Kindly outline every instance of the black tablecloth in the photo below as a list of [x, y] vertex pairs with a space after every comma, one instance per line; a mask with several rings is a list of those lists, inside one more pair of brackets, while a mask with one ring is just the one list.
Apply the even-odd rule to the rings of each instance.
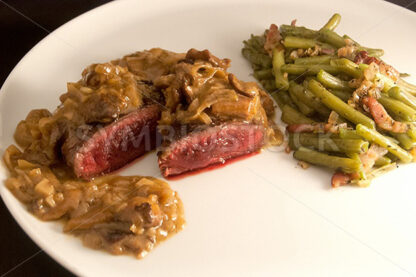
[[[0, 84], [2, 84], [10, 72], [20, 59], [39, 41], [52, 31], [73, 18], [87, 11], [110, 1], [106, 0], [10, 0], [4, 1], [0, 0]], [[1, 200], [0, 202], [0, 276], [73, 276], [67, 270], [63, 268], [38, 248], [16, 223]], [[391, 0], [391, 2], [416, 11], [416, 4], [409, 0]]]

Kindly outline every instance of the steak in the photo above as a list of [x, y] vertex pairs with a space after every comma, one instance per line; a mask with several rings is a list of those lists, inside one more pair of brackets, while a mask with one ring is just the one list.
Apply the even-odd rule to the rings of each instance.
[[254, 124], [249, 124], [241, 122], [229, 122], [215, 126], [206, 128], [202, 130], [196, 130], [181, 138], [172, 142], [167, 148], [159, 152], [159, 157], [158, 161], [161, 172], [164, 177], [172, 176], [199, 169], [212, 165], [222, 163], [229, 159], [254, 152], [258, 150], [265, 145], [266, 139], [266, 130], [263, 126]]
[[66, 161], [69, 166], [73, 168], [74, 172], [77, 177], [86, 179], [113, 171], [125, 165], [131, 161], [156, 147], [157, 122], [160, 117], [160, 110], [159, 106], [154, 104], [139, 109], [102, 128], [93, 127], [88, 125], [81, 130], [70, 132], [61, 149]]

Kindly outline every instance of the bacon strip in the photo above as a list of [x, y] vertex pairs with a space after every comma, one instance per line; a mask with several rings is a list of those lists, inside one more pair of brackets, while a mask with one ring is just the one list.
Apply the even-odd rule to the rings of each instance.
[[334, 188], [352, 183], [353, 180], [357, 180], [360, 178], [358, 173], [345, 173], [340, 171], [336, 171], [332, 177], [331, 182], [332, 187]]
[[352, 180], [352, 178], [351, 174], [347, 174], [342, 172], [335, 172], [333, 176], [332, 175], [331, 184], [333, 188], [336, 188], [345, 185], [350, 184]]
[[266, 32], [266, 40], [264, 46], [264, 48], [271, 56], [273, 48], [275, 48], [279, 43], [280, 45], [280, 41], [282, 38], [277, 26], [278, 25], [272, 24], [271, 24], [269, 29]]
[[359, 51], [356, 55], [353, 61], [357, 64], [362, 64], [360, 63], [368, 64], [368, 65], [374, 62], [374, 63], [378, 64], [380, 69], [380, 73], [381, 73], [389, 77], [395, 81], [397, 81], [400, 76], [400, 72], [390, 65], [387, 64], [381, 60], [375, 57], [372, 57], [368, 56], [368, 52], [366, 51]]
[[367, 107], [376, 123], [379, 128], [397, 133], [403, 133], [407, 132], [408, 128], [406, 124], [402, 122], [396, 121], [391, 117], [380, 103], [373, 97], [364, 97], [362, 100], [363, 105]]
[[379, 65], [380, 65], [381, 61], [378, 59], [377, 58], [368, 56], [368, 52], [366, 51], [359, 51], [356, 55], [354, 59], [354, 62], [357, 64], [362, 64], [362, 63], [370, 65], [368, 64], [372, 64], [370, 63], [374, 62]]

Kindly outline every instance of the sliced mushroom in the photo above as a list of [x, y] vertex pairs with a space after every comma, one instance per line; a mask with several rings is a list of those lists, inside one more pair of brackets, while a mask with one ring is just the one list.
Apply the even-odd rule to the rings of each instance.
[[257, 88], [253, 85], [247, 83], [243, 83], [239, 80], [236, 78], [234, 74], [230, 73], [229, 75], [228, 73], [228, 79], [232, 87], [239, 93], [243, 95], [248, 97], [252, 97], [256, 96], [257, 92]]
[[153, 205], [147, 202], [145, 202], [135, 207], [135, 211], [140, 213], [143, 219], [143, 226], [148, 228], [149, 227], [156, 227], [161, 225], [163, 220], [163, 216], [158, 206], [153, 204]]
[[185, 61], [190, 61], [201, 60], [206, 61], [210, 63], [214, 66], [216, 67], [220, 67], [226, 70], [229, 66], [231, 61], [228, 59], [220, 59], [217, 57], [211, 54], [212, 53], [208, 50], [204, 50], [200, 51], [193, 48], [187, 52], [185, 59]]

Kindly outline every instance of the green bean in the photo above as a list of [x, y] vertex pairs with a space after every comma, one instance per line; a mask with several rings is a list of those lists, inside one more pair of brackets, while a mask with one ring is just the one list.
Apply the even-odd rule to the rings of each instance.
[[283, 45], [287, 48], [293, 48], [297, 49], [299, 48], [304, 49], [313, 48], [317, 43], [317, 41], [310, 39], [300, 37], [290, 36], [286, 36], [283, 41]]
[[[345, 58], [340, 58], [342, 59], [333, 59], [330, 61], [330, 65], [338, 67], [339, 70], [344, 73], [351, 77], [355, 78], [359, 78], [362, 76], [362, 72], [358, 66], [358, 65], [351, 61]], [[334, 73], [328, 72], [332, 74]]]
[[245, 41], [243, 41], [244, 47], [256, 52], [266, 54], [264, 48], [259, 41], [253, 38], [250, 39]]
[[270, 95], [275, 101], [279, 107], [281, 110], [285, 104], [286, 105], [285, 101], [280, 97], [279, 96], [279, 92], [275, 91], [275, 92], [270, 93]]
[[352, 41], [355, 46], [361, 46], [359, 43], [348, 35], [344, 34], [343, 37], [344, 39], [348, 39]]
[[387, 157], [384, 156], [380, 157], [376, 160], [374, 165], [377, 167], [379, 167], [387, 165], [391, 163], [393, 161]]
[[326, 135], [315, 134], [307, 133], [297, 133], [293, 134], [290, 134], [289, 139], [291, 149], [297, 149], [302, 146], [309, 147], [319, 151], [331, 152], [350, 153], [362, 153], [367, 151], [369, 146], [368, 142], [361, 139], [348, 139], [332, 138]]
[[382, 104], [390, 114], [394, 115], [396, 119], [400, 120], [409, 121], [416, 121], [416, 111], [407, 105], [400, 101], [389, 97], [384, 95], [380, 95], [382, 96], [378, 99], [378, 102]]
[[314, 110], [307, 105], [298, 98], [294, 90], [294, 88], [293, 86], [289, 86], [289, 94], [292, 100], [296, 105], [302, 114], [306, 115], [307, 116], [311, 116], [314, 112]]
[[321, 29], [322, 30], [326, 29], [329, 30], [334, 30], [339, 24], [341, 19], [341, 15], [337, 13], [335, 13]]
[[314, 75], [318, 74], [320, 70], [324, 70], [331, 73], [332, 74], [338, 74], [339, 70], [337, 66], [333, 66], [325, 64], [313, 64], [309, 65], [303, 64], [286, 64], [281, 67], [281, 71], [291, 74], [296, 75], [300, 75], [304, 74], [309, 75]]
[[407, 82], [401, 78], [399, 78], [397, 82], [397, 84], [400, 88], [413, 95], [416, 96], [416, 85], [411, 84]]
[[287, 105], [295, 109], [297, 109], [296, 105], [294, 104], [289, 95], [287, 91], [275, 91], [269, 94], [272, 96], [272, 97], [276, 102], [281, 110], [283, 109], [283, 106]]
[[316, 46], [319, 46], [324, 49], [335, 49], [332, 45], [322, 42], [311, 39], [304, 38], [300, 37], [290, 36], [286, 36], [283, 41], [283, 45], [287, 48], [302, 49], [307, 49], [312, 48]]
[[[348, 91], [332, 89], [329, 89], [327, 90], [336, 96], [341, 99], [345, 102], [346, 102], [351, 98], [352, 94], [352, 93]], [[306, 87], [308, 86], [307, 82], [311, 79], [313, 79], [317, 80], [317, 78], [309, 77], [307, 77], [305, 81], [303, 82], [305, 82], [304, 86]]]
[[256, 71], [264, 69], [262, 66], [255, 64], [251, 63], [251, 64], [253, 71]]
[[363, 71], [369, 68], [369, 64], [361, 63], [357, 65], [359, 69], [363, 72], [365, 72]]
[[366, 181], [367, 179], [366, 172], [365, 174], [364, 168], [361, 161], [360, 156], [358, 153], [347, 153], [347, 157], [348, 157], [356, 161], [360, 164], [360, 168], [359, 169], [356, 173], [358, 174], [360, 180]]
[[268, 69], [255, 70], [253, 74], [256, 79], [259, 80], [269, 79], [273, 79], [274, 76], [273, 73], [272, 69], [270, 69], [266, 68]]
[[397, 144], [401, 143], [395, 138], [391, 136], [389, 136], [385, 134], [384, 133], [384, 137], [388, 139], [389, 141], [390, 139], [390, 142]]
[[320, 114], [326, 117], [328, 117], [330, 113], [330, 110], [321, 103], [315, 97], [310, 91], [306, 90], [303, 86], [298, 84], [293, 81], [292, 80], [289, 84], [289, 91], [294, 94], [295, 97], [308, 106]]
[[319, 98], [321, 102], [325, 105], [330, 109], [333, 110], [346, 119], [356, 124], [364, 124], [364, 125], [374, 129], [375, 125], [374, 121], [352, 107], [347, 104], [327, 90], [323, 87], [321, 83], [313, 79], [309, 81], [308, 87], [311, 92], [315, 94], [315, 96]]
[[273, 80], [261, 80], [260, 82], [265, 90], [269, 92], [275, 91], [276, 89], [275, 81]]
[[365, 126], [359, 123], [356, 127], [357, 134], [361, 136], [365, 139], [369, 141], [377, 144], [385, 148], [392, 154], [396, 156], [402, 161], [406, 163], [411, 162], [413, 158], [412, 157], [408, 152], [395, 143], [394, 143], [378, 132], [376, 130], [370, 129]]
[[250, 39], [246, 40], [243, 41], [244, 46], [245, 48], [249, 48], [253, 50], [255, 50], [256, 46], [253, 40], [252, 39], [251, 37]]
[[263, 36], [257, 36], [251, 35], [251, 36], [248, 43], [252, 45], [261, 52], [265, 52], [264, 45], [265, 41], [265, 37]]
[[325, 64], [329, 64], [331, 59], [335, 57], [334, 56], [326, 55], [322, 55], [320, 56], [316, 56], [300, 58], [296, 58], [294, 61], [295, 64], [305, 65], [318, 64], [320, 65]]
[[350, 99], [352, 94], [346, 91], [336, 90], [332, 90], [334, 89], [330, 90], [329, 91], [336, 96], [341, 99], [345, 102], [346, 102]]
[[317, 165], [324, 166], [335, 169], [340, 169], [344, 172], [349, 173], [353, 173], [359, 171], [362, 164], [356, 160], [348, 158], [339, 157], [337, 156], [333, 156], [322, 153], [309, 149], [301, 147], [296, 151], [295, 151], [293, 155], [295, 159], [296, 159]]
[[254, 53], [254, 57], [255, 56], [261, 55], [268, 56], [268, 54], [266, 52], [262, 51], [261, 50], [256, 48], [251, 44], [245, 44], [244, 48], [242, 50], [243, 56], [244, 56], [244, 52], [248, 52], [246, 53], [245, 53], [247, 56], [247, 53], [253, 55], [253, 54], [250, 53]]
[[391, 159], [392, 162], [398, 162], [399, 160], [399, 158], [391, 153], [389, 151], [385, 156], [390, 159]]
[[356, 41], [347, 35], [343, 35], [344, 40], [345, 39], [348, 39], [352, 41], [357, 47], [358, 45], [358, 51], [365, 51], [367, 52], [369, 56], [374, 57], [380, 57], [384, 55], [384, 50], [382, 49], [370, 48], [362, 46]]
[[275, 78], [275, 85], [277, 89], [287, 90], [289, 86], [288, 80], [286, 76], [282, 73], [281, 68], [285, 63], [284, 58], [284, 49], [273, 48], [273, 52], [272, 59], [273, 70]]
[[388, 94], [391, 97], [404, 103], [410, 107], [416, 110], [416, 98], [413, 96], [404, 91], [400, 91], [402, 90], [398, 87], [396, 86], [389, 89]]
[[270, 68], [272, 65], [272, 59], [268, 56], [267, 55], [256, 52], [247, 48], [243, 48], [242, 52], [243, 56], [247, 59], [253, 64], [261, 65], [264, 68]]
[[284, 105], [288, 105], [291, 107], [296, 109], [296, 106], [291, 99], [287, 91], [277, 91], [279, 92], [274, 92], [272, 95], [281, 109], [282, 109]]
[[321, 49], [334, 50], [335, 55], [337, 52], [336, 53], [336, 48], [332, 45], [324, 42], [318, 41], [317, 44]]
[[[395, 82], [390, 78], [380, 73], [376, 73], [376, 76], [374, 82], [376, 83], [380, 81], [381, 80], [384, 84], [384, 85], [382, 89], [383, 92], [386, 93], [393, 87], [396, 86]], [[360, 66], [367, 66], [369, 65], [360, 64]]]
[[349, 86], [347, 81], [344, 81], [328, 73], [323, 70], [319, 70], [321, 71], [317, 74], [317, 79], [326, 87], [331, 89], [340, 90], [344, 90], [351, 91], [351, 89]]
[[318, 31], [312, 30], [304, 27], [298, 26], [286, 25], [284, 24], [280, 26], [280, 31], [281, 33], [284, 37], [289, 36], [293, 36], [307, 38], [311, 39], [316, 38], [317, 38], [319, 34]]
[[358, 135], [355, 130], [351, 130], [344, 128], [340, 128], [339, 131], [339, 137], [343, 139], [359, 139], [362, 137]]
[[361, 51], [365, 51], [367, 52], [369, 56], [378, 58], [384, 55], [384, 51], [383, 49], [379, 49], [363, 47], [359, 47], [358, 50]]
[[398, 82], [401, 86], [406, 87], [411, 89], [416, 90], [416, 85], [411, 84], [404, 80], [405, 79], [400, 78], [398, 81]]
[[328, 29], [323, 29], [319, 31], [319, 40], [325, 42], [338, 48], [344, 47], [346, 44], [346, 43], [343, 37], [340, 36], [336, 33]]
[[416, 141], [416, 126], [413, 125], [415, 124], [408, 124], [409, 130], [407, 131], [407, 135], [414, 141]]
[[406, 133], [391, 133], [400, 143], [404, 148], [404, 149], [409, 150], [415, 146], [416, 144]]
[[291, 124], [310, 124], [315, 122], [311, 119], [305, 116], [301, 113], [292, 107], [288, 105], [284, 105], [282, 109], [282, 111], [281, 120], [285, 123], [290, 125]]

